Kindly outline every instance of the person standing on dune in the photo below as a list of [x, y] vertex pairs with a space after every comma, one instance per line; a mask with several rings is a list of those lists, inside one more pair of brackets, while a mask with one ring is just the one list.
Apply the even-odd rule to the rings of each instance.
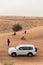
[[24, 33], [26, 34], [27, 31], [25, 29]]
[[9, 44], [7, 44], [9, 48], [10, 44], [10, 41], [11, 40], [7, 39], [7, 43]]
[[24, 34], [28, 33], [27, 32], [26, 29], [23, 33]]

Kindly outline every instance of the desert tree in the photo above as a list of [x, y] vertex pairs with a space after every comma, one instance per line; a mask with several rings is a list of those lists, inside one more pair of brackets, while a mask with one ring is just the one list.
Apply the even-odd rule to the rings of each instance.
[[14, 35], [16, 35], [16, 32], [22, 30], [22, 26], [19, 24], [15, 24], [12, 26], [13, 32], [14, 30]]

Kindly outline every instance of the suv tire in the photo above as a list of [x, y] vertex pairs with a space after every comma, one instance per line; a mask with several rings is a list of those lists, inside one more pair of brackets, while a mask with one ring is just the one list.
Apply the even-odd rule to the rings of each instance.
[[16, 57], [16, 53], [14, 51], [11, 55], [12, 57]]
[[28, 52], [28, 56], [31, 57], [34, 55], [30, 52], [29, 54]]

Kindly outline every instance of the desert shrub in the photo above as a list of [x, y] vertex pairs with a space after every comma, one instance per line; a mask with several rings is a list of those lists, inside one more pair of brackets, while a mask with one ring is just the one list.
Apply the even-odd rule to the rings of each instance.
[[37, 20], [36, 22], [34, 21], [30, 23], [31, 25], [31, 27], [37, 27]]
[[9, 62], [3, 64], [6, 65], [13, 65], [13, 62], [7, 63]]
[[22, 30], [22, 26], [18, 24], [14, 24], [12, 28], [14, 30], [12, 31], [18, 32], [16, 31]]

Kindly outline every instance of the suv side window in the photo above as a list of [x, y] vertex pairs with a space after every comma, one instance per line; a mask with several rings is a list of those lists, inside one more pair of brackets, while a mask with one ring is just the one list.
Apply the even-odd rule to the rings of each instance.
[[33, 47], [27, 47], [27, 50], [33, 50]]
[[23, 50], [23, 47], [20, 47], [19, 50]]
[[19, 50], [33, 50], [33, 47], [20, 47]]
[[25, 50], [33, 50], [33, 47], [22, 47], [24, 51]]

